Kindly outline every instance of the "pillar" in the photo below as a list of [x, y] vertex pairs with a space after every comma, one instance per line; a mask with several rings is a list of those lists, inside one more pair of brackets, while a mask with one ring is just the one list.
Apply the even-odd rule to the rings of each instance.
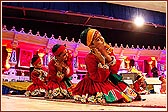
[[16, 63], [17, 65], [16, 54], [16, 50], [17, 49], [13, 48], [9, 61], [10, 67], [8, 71], [9, 76], [13, 77], [14, 79], [17, 73], [15, 67]]

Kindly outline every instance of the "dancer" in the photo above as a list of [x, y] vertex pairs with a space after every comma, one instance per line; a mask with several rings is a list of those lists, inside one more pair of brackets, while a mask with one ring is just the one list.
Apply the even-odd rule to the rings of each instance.
[[73, 71], [72, 58], [73, 60], [72, 54], [68, 51], [64, 45], [61, 45], [57, 44], [53, 46], [52, 50], [54, 57], [49, 63], [48, 68], [49, 69], [48, 78], [49, 96], [49, 98], [70, 98], [72, 90], [71, 90], [73, 86], [69, 78], [73, 75]]
[[117, 73], [119, 69], [120, 65], [120, 61], [116, 59], [115, 55], [113, 54], [113, 50], [109, 45], [105, 43], [104, 39], [101, 35], [101, 34], [98, 30], [90, 28], [88, 28], [81, 33], [81, 41], [91, 49], [90, 53], [86, 56], [85, 61], [86, 66], [88, 71], [86, 75], [83, 80], [80, 81], [76, 86], [73, 91], [73, 95], [75, 100], [83, 102], [97, 102], [101, 103], [112, 102], [130, 102], [136, 99], [137, 95], [132, 89], [128, 87], [128, 85], [121, 80], [123, 78], [116, 74]]
[[166, 80], [164, 76], [160, 76], [159, 79], [161, 82], [161, 86], [160, 93], [162, 94], [166, 94]]
[[154, 66], [151, 71], [153, 75], [153, 77], [158, 77], [158, 70], [156, 66]]
[[32, 84], [28, 87], [26, 93], [25, 91], [25, 96], [46, 96], [44, 97], [48, 96], [48, 88], [46, 84], [46, 80], [47, 82], [46, 78], [48, 73], [42, 69], [42, 65], [40, 57], [38, 55], [34, 55], [32, 59], [31, 64], [32, 64], [34, 68], [32, 72], [31, 73], [31, 79], [33, 83], [34, 84]]
[[139, 75], [136, 77], [136, 79], [133, 84], [133, 88], [137, 93], [142, 95], [149, 94], [149, 91], [146, 90], [147, 86], [146, 88], [147, 85], [145, 80], [143, 76]]

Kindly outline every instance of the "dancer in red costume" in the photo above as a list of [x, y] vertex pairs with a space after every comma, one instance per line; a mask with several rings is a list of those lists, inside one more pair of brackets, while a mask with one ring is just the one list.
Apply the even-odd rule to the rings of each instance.
[[135, 83], [134, 81], [133, 85], [134, 87], [133, 88], [137, 93], [142, 95], [149, 94], [149, 93], [146, 89], [146, 85], [147, 85], [145, 80], [143, 76], [139, 75], [136, 77]]
[[161, 85], [160, 92], [162, 94], [166, 94], [166, 78], [164, 76], [160, 76], [159, 79], [161, 81]]
[[46, 78], [48, 73], [42, 69], [42, 65], [40, 57], [36, 55], [34, 55], [31, 62], [34, 67], [34, 69], [31, 73], [31, 77], [33, 84], [32, 84], [28, 87], [26, 92], [25, 93], [26, 96], [48, 96], [48, 88], [46, 84]]
[[87, 55], [85, 59], [85, 63], [87, 67], [87, 73], [83, 80], [80, 81], [76, 86], [73, 91], [73, 93], [74, 99], [83, 102], [97, 102], [101, 103], [110, 102], [130, 102], [136, 99], [138, 96], [127, 84], [122, 81], [122, 77], [118, 76], [117, 73], [119, 69], [120, 65], [120, 61], [116, 59], [115, 55], [113, 54], [113, 50], [109, 45], [105, 43], [104, 39], [99, 31], [95, 29], [88, 28], [81, 33], [81, 41], [90, 48], [91, 52]]
[[69, 78], [73, 75], [72, 55], [70, 53], [66, 48], [64, 45], [61, 45], [57, 44], [53, 46], [52, 50], [54, 57], [49, 63], [48, 67], [49, 71], [48, 76], [48, 80], [49, 94], [49, 98], [67, 98], [71, 97], [71, 94], [72, 84]]

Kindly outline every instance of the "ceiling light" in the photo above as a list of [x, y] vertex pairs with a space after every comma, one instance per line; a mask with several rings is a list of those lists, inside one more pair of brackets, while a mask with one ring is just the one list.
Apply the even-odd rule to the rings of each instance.
[[143, 18], [139, 16], [140, 17], [136, 17], [134, 21], [134, 23], [138, 26], [143, 26], [144, 22], [144, 19]]

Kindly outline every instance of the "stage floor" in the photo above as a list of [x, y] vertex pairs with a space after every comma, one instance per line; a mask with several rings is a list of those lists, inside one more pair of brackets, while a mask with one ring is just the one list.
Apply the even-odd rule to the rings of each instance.
[[[52, 101], [42, 100], [37, 99], [33, 98], [24, 97], [23, 95], [18, 96], [10, 95], [2, 95], [1, 98], [1, 111], [167, 111], [167, 94], [152, 94], [148, 95], [142, 95], [142, 99], [143, 98], [147, 99], [144, 101], [135, 101], [131, 103], [118, 104], [114, 105], [107, 106], [99, 105], [87, 104], [83, 104], [67, 102]], [[146, 106], [145, 108], [145, 105], [153, 105], [153, 107], [150, 107]], [[161, 107], [157, 107], [157, 105], [159, 106]], [[140, 106], [135, 106], [138, 105]], [[142, 108], [141, 106], [142, 104]]]

